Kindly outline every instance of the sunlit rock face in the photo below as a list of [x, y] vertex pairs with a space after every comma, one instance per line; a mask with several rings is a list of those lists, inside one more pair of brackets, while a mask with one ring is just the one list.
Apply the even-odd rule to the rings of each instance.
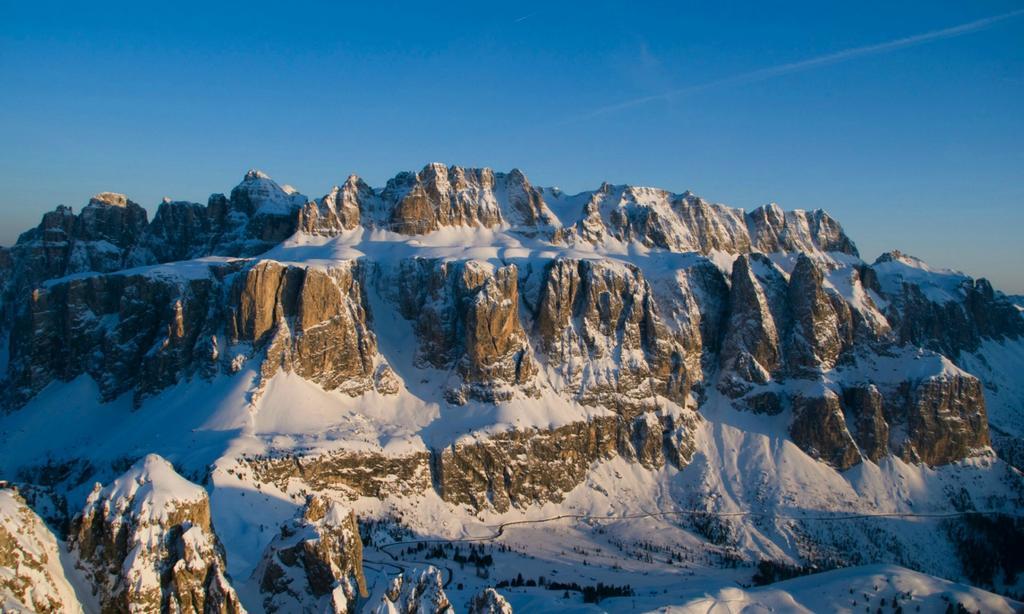
[[301, 516], [281, 526], [279, 533], [268, 547], [256, 572], [265, 610], [269, 612], [313, 611], [343, 614], [357, 611], [356, 600], [368, 597], [362, 562], [362, 544], [354, 512], [339, 501], [320, 496], [311, 496], [305, 506]]
[[[1, 255], [4, 411], [17, 412], [46, 389], [84, 376], [95, 382], [105, 403], [128, 395], [135, 410], [146, 412], [146, 401], [180, 384], [248, 377], [246, 406], [253, 408], [276, 375], [295, 376], [358, 406], [356, 413], [371, 422], [373, 403], [422, 404], [422, 414], [409, 413], [411, 439], [437, 415], [498, 416], [510, 427], [520, 415], [536, 422], [484, 434], [470, 421], [462, 434], [420, 440], [416, 449], [291, 449], [244, 460], [266, 482], [286, 491], [291, 480], [357, 497], [386, 498], [392, 489], [437, 495], [446, 503], [502, 512], [565, 499], [599, 463], [619, 458], [649, 470], [685, 468], [697, 452], [701, 415], [715, 404], [779, 421], [779, 436], [813, 459], [841, 471], [894, 456], [913, 464], [944, 465], [984, 452], [991, 440], [987, 405], [996, 385], [962, 361], [989, 342], [1017, 342], [1024, 334], [1020, 308], [985, 281], [939, 270], [895, 251], [868, 265], [836, 221], [823, 211], [785, 211], [773, 203], [749, 212], [656, 188], [609, 185], [576, 196], [533, 185], [524, 174], [432, 164], [373, 188], [354, 174], [315, 200], [252, 170], [226, 195], [215, 194], [204, 204], [165, 199], [149, 223], [144, 209], [123, 195], [102, 192], [77, 213], [60, 206]], [[268, 604], [290, 599], [354, 603], [360, 587], [352, 543], [345, 562], [318, 555], [282, 537], [269, 557]], [[227, 577], [199, 590], [187, 574], [159, 584], [159, 598], [234, 607]], [[159, 529], [171, 536], [184, 521], [203, 530], [204, 543], [180, 542], [179, 560], [209, 555], [223, 569], [202, 504], [189, 499], [180, 522]], [[92, 499], [75, 540], [96, 570], [103, 532], [110, 493]], [[285, 528], [327, 544], [337, 528], [304, 516]], [[100, 591], [111, 604], [127, 599], [116, 581]], [[998, 450], [1019, 450], [1019, 435], [1000, 433]], [[146, 569], [163, 569], [174, 556], [161, 554]]]
[[81, 513], [73, 520], [71, 545], [97, 588], [100, 605], [104, 612], [140, 612], [163, 611], [236, 613], [244, 611], [225, 573], [225, 554], [211, 523], [209, 499], [204, 489], [180, 477], [166, 460], [152, 454], [138, 461], [129, 471], [105, 487], [97, 484]]
[[82, 608], [61, 564], [58, 541], [43, 521], [28, 505], [17, 489], [5, 483], [0, 483], [0, 603], [5, 611], [51, 613], [69, 612], [80, 613]]

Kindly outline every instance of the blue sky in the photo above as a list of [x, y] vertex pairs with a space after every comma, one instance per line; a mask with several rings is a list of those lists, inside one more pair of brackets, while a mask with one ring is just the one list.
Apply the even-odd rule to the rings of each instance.
[[59, 202], [78, 208], [99, 190], [121, 191], [152, 210], [163, 196], [204, 202], [211, 192], [228, 191], [253, 166], [316, 197], [354, 171], [376, 186], [400, 170], [419, 168], [428, 161], [524, 170], [534, 183], [579, 191], [607, 181], [692, 190], [710, 199], [747, 209], [773, 200], [788, 208], [825, 208], [842, 222], [868, 260], [893, 247], [992, 280], [1001, 290], [1024, 291], [1024, 13], [954, 31], [948, 29], [1021, 10], [1024, 4], [1008, 2], [799, 3], [716, 6], [675, 2], [488, 3], [267, 3], [60, 3], [7, 1], [0, 29], [0, 242], [7, 245]]

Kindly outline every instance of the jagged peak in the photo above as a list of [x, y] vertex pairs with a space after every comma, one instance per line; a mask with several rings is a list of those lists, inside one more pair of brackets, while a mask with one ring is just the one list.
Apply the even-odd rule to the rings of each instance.
[[931, 268], [924, 260], [895, 249], [882, 254], [875, 260], [874, 265], [884, 264], [890, 262], [898, 262], [916, 268], [927, 270], [931, 270]]
[[131, 202], [125, 194], [113, 192], [100, 192], [92, 197], [89, 202], [89, 205], [126, 207]]
[[246, 172], [243, 181], [263, 180], [271, 180], [271, 177], [263, 171], [253, 168]]
[[760, 217], [766, 219], [770, 217], [775, 218], [784, 218], [785, 214], [785, 210], [775, 201], [771, 201], [767, 203], [755, 208], [750, 211], [750, 215], [756, 218]]

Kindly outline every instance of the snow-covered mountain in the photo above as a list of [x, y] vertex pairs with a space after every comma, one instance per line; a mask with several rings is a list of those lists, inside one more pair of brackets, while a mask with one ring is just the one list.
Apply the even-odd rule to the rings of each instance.
[[[13, 538], [0, 534], [2, 599], [30, 611], [73, 594], [85, 611], [396, 611], [705, 608], [702, 599], [818, 609], [804, 588], [748, 589], [752, 584], [839, 566], [827, 582], [859, 591], [883, 573], [907, 605], [997, 608], [1019, 608], [1024, 535], [1024, 311], [989, 284], [894, 251], [867, 264], [837, 222], [823, 211], [785, 211], [773, 203], [749, 212], [654, 188], [608, 185], [576, 195], [532, 185], [523, 173], [430, 165], [374, 189], [354, 175], [317, 200], [251, 170], [228, 196], [214, 194], [206, 205], [165, 199], [150, 223], [144, 209], [119, 193], [98, 194], [77, 214], [62, 205], [0, 253], [1, 478], [8, 481], [6, 514], [38, 534], [32, 552], [62, 551], [31, 568], [3, 554]], [[41, 573], [48, 577], [38, 600], [23, 588]], [[954, 589], [922, 573], [984, 588]]]

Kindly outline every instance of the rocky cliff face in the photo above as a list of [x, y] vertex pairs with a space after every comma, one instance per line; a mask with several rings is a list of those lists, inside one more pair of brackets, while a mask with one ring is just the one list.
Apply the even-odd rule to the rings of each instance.
[[380, 194], [386, 216], [380, 221], [383, 227], [401, 234], [422, 234], [446, 227], [477, 226], [489, 228], [505, 224], [529, 230], [555, 222], [555, 217], [548, 209], [539, 191], [531, 186], [525, 176], [516, 169], [507, 174], [494, 172], [489, 169], [466, 169], [456, 166], [448, 168], [440, 164], [430, 164], [417, 173], [402, 173], [390, 181]]
[[683, 404], [692, 384], [702, 379], [700, 368], [701, 339], [691, 311], [682, 309], [681, 333], [674, 337], [660, 315], [658, 302], [650, 285], [638, 268], [590, 261], [557, 260], [547, 265], [535, 310], [535, 329], [547, 361], [559, 374], [566, 390], [584, 404], [605, 406], [634, 413], [650, 403], [657, 393]]
[[442, 497], [449, 502], [469, 505], [476, 509], [491, 508], [504, 512], [513, 507], [523, 508], [535, 504], [561, 500], [563, 496], [583, 482], [593, 462], [618, 456], [655, 468], [663, 466], [667, 456], [673, 463], [685, 465], [692, 454], [694, 422], [666, 420], [662, 422], [651, 413], [629, 420], [620, 417], [598, 418], [549, 430], [514, 431], [475, 441], [461, 441], [435, 452], [433, 459], [434, 481]]
[[302, 208], [297, 226], [303, 232], [313, 235], [333, 236], [359, 227], [364, 209], [368, 209], [367, 214], [371, 216], [376, 212], [372, 210], [372, 205], [377, 199], [370, 187], [357, 176], [351, 175], [341, 187], [336, 186], [326, 195], [317, 201], [309, 202]]
[[610, 241], [640, 244], [673, 252], [695, 252], [707, 254], [715, 251], [737, 254], [755, 251], [764, 253], [814, 251], [838, 252], [857, 256], [856, 248], [837, 222], [821, 210], [785, 212], [773, 203], [746, 213], [742, 210], [711, 203], [689, 192], [680, 195], [657, 189], [629, 186], [615, 186], [605, 183], [585, 200], [578, 220], [558, 235], [569, 244], [579, 240], [601, 245]]
[[[0, 258], [8, 336], [7, 407], [21, 406], [50, 383], [88, 375], [96, 381], [105, 400], [130, 392], [137, 402], [183, 379], [233, 373], [251, 363], [264, 383], [282, 369], [347, 395], [401, 393], [403, 384], [379, 350], [368, 293], [376, 293], [414, 326], [417, 366], [448, 373], [443, 401], [453, 405], [558, 397], [574, 403], [608, 408], [630, 422], [667, 402], [694, 409], [711, 393], [724, 393], [736, 407], [767, 413], [792, 412], [791, 436], [805, 450], [840, 468], [893, 453], [934, 465], [952, 461], [988, 444], [987, 421], [979, 382], [968, 375], [934, 372], [882, 382], [864, 381], [861, 365], [872, 356], [894, 356], [913, 346], [952, 356], [976, 349], [984, 339], [1020, 339], [1024, 329], [1018, 308], [983, 281], [937, 270], [896, 252], [869, 266], [856, 260], [856, 249], [837, 222], [822, 212], [784, 212], [774, 204], [746, 213], [666, 190], [610, 185], [574, 196], [532, 186], [523, 174], [430, 165], [417, 173], [401, 173], [377, 191], [353, 175], [316, 202], [254, 170], [227, 196], [213, 194], [207, 206], [167, 201], [148, 225], [143, 210], [120, 194], [99, 193], [79, 215], [59, 207]], [[303, 265], [266, 260], [212, 261], [119, 271], [125, 267], [209, 256], [253, 256], [291, 236], [339, 236], [350, 243], [359, 227], [408, 235], [448, 228], [489, 230], [539, 242], [544, 254], [476, 260], [463, 252], [429, 257], [368, 257]], [[481, 504], [504, 506], [554, 495], [517, 494], [507, 481], [529, 491], [528, 480], [490, 470], [461, 476], [454, 450], [435, 454], [434, 470], [442, 489]], [[510, 451], [525, 443], [509, 436], [501, 446], [463, 464], [515, 468]], [[615, 443], [615, 452], [658, 464], [666, 452], [649, 443], [630, 451]], [[558, 457], [597, 458], [609, 452], [601, 444], [566, 447]], [[625, 245], [647, 250], [641, 258], [611, 257]], [[582, 427], [584, 440], [600, 440], [597, 420]], [[607, 441], [634, 437], [630, 427], [617, 426]], [[572, 469], [563, 485], [549, 484], [551, 493], [562, 492], [579, 477]]]
[[177, 381], [197, 368], [216, 363], [218, 342], [211, 329], [219, 311], [218, 275], [227, 274], [227, 269], [210, 269], [210, 277], [184, 280], [173, 276], [122, 275], [90, 276], [38, 288], [32, 292], [14, 320], [10, 340], [8, 375], [10, 400], [17, 406], [55, 380], [68, 380], [87, 373], [98, 383], [104, 399], [112, 399], [130, 390], [139, 402], [145, 395]]
[[279, 534], [268, 547], [256, 572], [265, 610], [269, 612], [313, 611], [343, 614], [356, 611], [356, 599], [368, 597], [362, 565], [362, 545], [354, 512], [337, 501], [321, 496], [310, 496], [301, 517], [282, 526]]
[[614, 416], [596, 418], [550, 429], [518, 430], [492, 436], [467, 438], [429, 453], [416, 453], [400, 456], [366, 452], [339, 452], [301, 456], [286, 454], [263, 457], [245, 457], [242, 462], [251, 469], [257, 480], [287, 490], [291, 479], [298, 479], [313, 489], [344, 492], [354, 499], [361, 497], [385, 498], [391, 488], [406, 493], [421, 493], [433, 488], [447, 502], [502, 512], [539, 503], [562, 500], [565, 494], [582, 484], [593, 463], [619, 456], [651, 468], [660, 468], [667, 461], [680, 468], [688, 464], [695, 450], [694, 434], [699, 418], [693, 414], [659, 417], [651, 412], [630, 419]]
[[962, 352], [976, 350], [984, 339], [1017, 339], [1024, 335], [1024, 318], [1020, 317], [1021, 312], [1009, 297], [995, 291], [986, 279], [975, 280], [953, 271], [934, 271], [920, 260], [897, 251], [881, 255], [872, 267], [879, 280], [879, 289], [889, 298], [890, 304], [887, 312], [902, 343], [928, 348], [954, 358]]
[[227, 337], [232, 344], [248, 344], [257, 350], [265, 348], [265, 357], [261, 367], [262, 378], [269, 379], [279, 369], [291, 370], [329, 390], [340, 390], [354, 396], [372, 388], [384, 393], [397, 393], [398, 384], [389, 366], [377, 353], [376, 338], [370, 327], [370, 318], [366, 303], [363, 267], [354, 261], [341, 262], [327, 269], [287, 266], [271, 261], [261, 261], [238, 276], [230, 288], [230, 313], [227, 324]]
[[103, 612], [146, 612], [159, 611], [236, 613], [244, 611], [225, 573], [225, 555], [211, 525], [209, 500], [204, 490], [180, 477], [168, 462], [156, 455], [148, 455], [105, 489], [97, 484], [84, 509], [73, 521], [71, 544], [99, 591], [99, 600]]
[[0, 483], [0, 609], [12, 612], [64, 613], [82, 613], [82, 608], [61, 564], [58, 542], [42, 520], [28, 506], [17, 490], [5, 483]]
[[407, 574], [400, 574], [394, 579], [374, 612], [380, 614], [451, 614], [455, 611], [443, 589], [443, 573], [432, 565], [420, 570], [413, 570]]
[[[648, 469], [685, 468], [698, 453], [701, 411], [739, 410], [778, 416], [779, 437], [839, 471], [894, 455], [914, 464], [945, 465], [984, 451], [990, 441], [985, 394], [993, 385], [954, 365], [990, 341], [1017, 343], [1024, 337], [1022, 310], [985, 281], [935, 269], [896, 251], [868, 265], [836, 222], [824, 212], [785, 211], [773, 204], [748, 212], [657, 189], [609, 185], [575, 196], [533, 186], [520, 171], [502, 173], [433, 164], [374, 189], [354, 175], [316, 201], [253, 170], [227, 196], [214, 194], [206, 205], [165, 200], [149, 224], [144, 209], [120, 194], [100, 193], [78, 214], [59, 206], [0, 256], [3, 409], [17, 412], [49, 386], [85, 375], [96, 381], [104, 402], [129, 394], [141, 413], [152, 395], [187, 380], [247, 376], [247, 434], [273, 445], [235, 458], [261, 483], [295, 496], [324, 490], [354, 500], [437, 493], [443, 502], [489, 514], [564, 500], [604, 461], [617, 458]], [[108, 611], [126, 611], [137, 602], [151, 608], [238, 612], [204, 491], [185, 482], [161, 459], [149, 456], [112, 484], [95, 492], [73, 526], [71, 539]], [[354, 518], [336, 500], [310, 498], [301, 516], [285, 523], [264, 554], [256, 582], [265, 609], [347, 609], [365, 592]], [[303, 433], [310, 445], [269, 428], [260, 432], [253, 416], [268, 382], [283, 371], [345, 396], [325, 396], [324, 422], [352, 415], [373, 424], [379, 403], [406, 422], [386, 426], [412, 444], [388, 450], [354, 426], [349, 440], [318, 448], [318, 433]], [[450, 607], [435, 571], [400, 577], [379, 606], [396, 611], [444, 611]], [[4, 539], [36, 557], [25, 569], [43, 569], [39, 543]], [[12, 596], [25, 604], [24, 575], [6, 575]], [[502, 612], [503, 604], [485, 593], [478, 607]], [[448, 418], [458, 431], [433, 431]], [[999, 450], [1021, 449], [1011, 435]], [[59, 577], [39, 580], [60, 591]], [[389, 327], [410, 327], [407, 339]]]
[[152, 262], [152, 256], [141, 244], [147, 228], [147, 212], [122, 194], [104, 192], [93, 197], [77, 216], [70, 207], [59, 206], [53, 211], [44, 215], [40, 225], [22, 234], [11, 250], [12, 270], [10, 276], [11, 291], [26, 292], [48, 279], [89, 271], [109, 272]]
[[520, 320], [517, 268], [513, 265], [499, 267], [473, 260], [458, 262], [424, 259], [401, 260], [394, 269], [382, 272], [385, 277], [378, 284], [395, 304], [402, 315], [413, 321], [419, 344], [417, 354], [418, 364], [439, 369], [455, 369], [464, 383], [449, 390], [448, 399], [458, 405], [472, 398], [490, 402], [511, 399], [517, 389], [531, 395], [531, 379], [536, 369]]
[[54, 380], [70, 380], [88, 373], [98, 384], [105, 400], [131, 391], [137, 405], [143, 398], [187, 377], [237, 371], [249, 358], [258, 358], [263, 379], [282, 369], [293, 371], [329, 389], [356, 395], [372, 388], [387, 394], [397, 392], [398, 384], [388, 364], [378, 355], [364, 291], [362, 267], [354, 262], [341, 262], [327, 269], [287, 266], [264, 260], [241, 269], [240, 264], [197, 265], [194, 276], [163, 274], [161, 270], [129, 275], [94, 275], [52, 284], [34, 290], [12, 325], [8, 371], [10, 403], [21, 404]]
[[488, 588], [476, 595], [471, 601], [467, 609], [467, 614], [513, 614], [513, 609], [509, 603], [502, 595], [492, 588]]

